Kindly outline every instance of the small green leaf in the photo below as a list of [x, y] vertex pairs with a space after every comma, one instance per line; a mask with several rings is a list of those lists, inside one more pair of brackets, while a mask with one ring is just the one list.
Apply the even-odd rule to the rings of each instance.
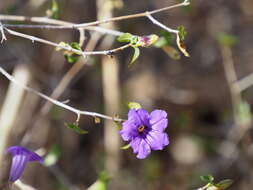
[[133, 37], [133, 35], [129, 33], [125, 33], [123, 34], [117, 38], [117, 41], [122, 42], [130, 42]]
[[138, 58], [140, 54], [140, 49], [137, 47], [133, 47], [134, 49], [134, 54], [130, 63], [130, 65], [134, 63]]
[[205, 182], [207, 183], [211, 183], [211, 185], [214, 180], [214, 177], [210, 175], [205, 175], [207, 176], [200, 176], [200, 179]]
[[[64, 54], [64, 56], [69, 63], [74, 63], [78, 61], [80, 57], [81, 56], [73, 52], [67, 51], [65, 51]], [[70, 46], [75, 49], [82, 51], [81, 47], [80, 47], [79, 43], [75, 42], [73, 42], [69, 44], [66, 45]]]
[[86, 134], [89, 132], [85, 130], [84, 130], [79, 127], [77, 123], [65, 123], [66, 126], [71, 129], [80, 134]]
[[55, 164], [59, 159], [61, 154], [61, 151], [59, 145], [53, 145], [49, 152], [46, 156], [44, 160], [44, 164], [47, 166], [51, 166]]
[[219, 189], [217, 190], [222, 190], [226, 189], [230, 186], [232, 185], [233, 181], [234, 180], [226, 179], [224, 180], [223, 180], [216, 184], [214, 185]]
[[140, 103], [135, 102], [129, 102], [128, 104], [128, 108], [131, 109], [139, 109], [143, 107], [139, 104]]
[[218, 36], [218, 40], [220, 44], [226, 46], [230, 46], [230, 47], [235, 45], [238, 41], [238, 38], [234, 35], [224, 33], [220, 33]]
[[187, 32], [184, 26], [180, 26], [176, 29], [178, 29], [179, 33], [180, 40], [184, 41], [186, 36], [187, 36]]
[[114, 121], [114, 122], [120, 131], [122, 128], [122, 123], [117, 121]]
[[125, 150], [131, 147], [130, 143], [121, 147], [122, 150]]

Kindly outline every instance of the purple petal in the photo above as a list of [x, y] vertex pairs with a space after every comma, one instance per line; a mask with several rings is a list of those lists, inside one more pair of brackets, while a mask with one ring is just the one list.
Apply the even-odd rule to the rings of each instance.
[[41, 165], [44, 161], [44, 159], [40, 156], [34, 152], [31, 152], [30, 155], [29, 161], [32, 162], [33, 161], [37, 161], [41, 163]]
[[169, 143], [169, 138], [167, 133], [163, 133], [164, 135], [163, 143], [165, 143], [162, 145], [167, 146]]
[[128, 113], [128, 119], [129, 121], [133, 121], [135, 124], [135, 125], [139, 126], [137, 125], [141, 125], [141, 120], [138, 114], [137, 115], [137, 110], [135, 109], [131, 109]]
[[150, 115], [150, 124], [152, 125], [163, 119], [166, 119], [167, 117], [167, 113], [165, 111], [161, 110], [155, 110], [151, 112]]
[[20, 154], [18, 154], [14, 156], [12, 160], [12, 164], [11, 169], [9, 180], [13, 182], [20, 178], [25, 168], [28, 161], [28, 157], [26, 155]]
[[34, 152], [31, 151], [23, 147], [19, 146], [13, 146], [9, 148], [8, 149], [7, 151], [12, 154], [12, 163], [10, 175], [10, 181], [14, 182], [15, 181], [19, 178], [20, 178], [28, 162], [34, 161], [38, 161], [41, 163], [43, 162], [43, 158]]
[[134, 122], [135, 121], [129, 120], [128, 120], [123, 123], [123, 127], [121, 131], [120, 132], [121, 137], [122, 135], [123, 140], [128, 141], [132, 139], [138, 135], [137, 127]]
[[139, 145], [139, 149], [138, 151], [137, 158], [142, 159], [146, 158], [151, 152], [151, 150], [149, 144], [143, 139], [142, 139]]
[[141, 120], [141, 124], [146, 125], [144, 126], [149, 126], [150, 125], [149, 118], [150, 120], [150, 116], [148, 112], [144, 109], [138, 109], [137, 112], [138, 115]]
[[139, 151], [139, 147], [142, 140], [142, 138], [138, 137], [134, 138], [130, 143], [130, 144], [132, 148], [134, 153], [137, 154]]
[[152, 125], [151, 128], [154, 130], [162, 132], [166, 129], [168, 124], [168, 120], [167, 119], [163, 119], [159, 121]]
[[156, 131], [150, 131], [146, 137], [146, 140], [150, 146], [152, 150], [162, 150], [164, 147], [165, 146], [169, 144], [168, 138], [167, 134], [162, 132]]

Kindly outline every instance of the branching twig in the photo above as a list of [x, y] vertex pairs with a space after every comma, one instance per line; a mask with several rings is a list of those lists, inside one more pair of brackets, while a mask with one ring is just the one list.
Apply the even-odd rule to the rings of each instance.
[[152, 23], [158, 26], [171, 33], [175, 33], [176, 35], [180, 32], [178, 30], [172, 29], [166, 26], [158, 21], [152, 16], [151, 15], [148, 11], [146, 17], [147, 15], [147, 19], [148, 17], [152, 22]]
[[73, 26], [59, 26], [59, 28], [84, 28], [92, 26], [96, 26], [97, 25], [106, 23], [111, 22], [120, 21], [128, 19], [138, 18], [142, 17], [146, 17], [146, 16], [161, 12], [171, 9], [183, 6], [186, 6], [190, 4], [191, 3], [187, 0], [184, 1], [184, 2], [170, 6], [159, 9], [154, 10], [152, 11], [148, 11], [140, 13], [128, 15], [116, 17], [111, 18], [103, 20], [86, 23], [71, 25]]
[[178, 30], [172, 29], [168, 27], [161, 23], [153, 17], [151, 16], [150, 12], [147, 12], [147, 18], [149, 18], [153, 24], [154, 24], [167, 31], [171, 33], [174, 33], [176, 35], [176, 39], [177, 45], [181, 52], [187, 57], [189, 57], [190, 56], [188, 52], [187, 53], [186, 48], [183, 43], [182, 45], [182, 42], [184, 42], [180, 39], [179, 32]]
[[82, 51], [75, 49], [70, 46], [66, 46], [59, 44], [46, 40], [33, 36], [22, 33], [12, 30], [5, 28], [4, 28], [9, 34], [20, 37], [31, 40], [33, 42], [35, 41], [49, 45], [62, 49], [76, 53], [76, 54], [85, 56], [90, 55], [110, 55], [117, 52], [125, 49], [131, 46], [130, 44], [127, 44], [123, 46], [113, 49], [109, 50], [97, 51]]
[[116, 118], [98, 113], [94, 112], [84, 111], [80, 110], [65, 104], [61, 102], [51, 98], [35, 90], [20, 83], [13, 77], [1, 67], [0, 68], [0, 73], [2, 73], [6, 78], [20, 87], [24, 89], [29, 92], [33, 93], [48, 101], [49, 101], [54, 104], [65, 109], [70, 111], [76, 114], [78, 119], [81, 116], [79, 115], [84, 115], [106, 119], [115, 121], [120, 122], [124, 121], [123, 119], [117, 118]]
[[[140, 18], [141, 17], [146, 17], [149, 15], [155, 14], [161, 12], [171, 9], [184, 6], [187, 6], [191, 3], [187, 0], [184, 1], [184, 2], [170, 6], [159, 9], [154, 10], [152, 11], [148, 11], [140, 13], [135, 14], [127, 15], [116, 17], [111, 18], [98, 21], [91, 22], [78, 24], [66, 25], [65, 23], [65, 26], [55, 26], [54, 29], [75, 29], [86, 28], [97, 25], [111, 22], [120, 21], [128, 19]], [[26, 20], [25, 16], [23, 19], [19, 18], [19, 20], [22, 21], [32, 21], [36, 20], [37, 21], [44, 22], [45, 24], [45, 18], [27, 18]], [[0, 15], [0, 20], [2, 20], [4, 19], [2, 15]], [[14, 19], [13, 17], [13, 20], [17, 20], [18, 18]], [[60, 25], [62, 25], [61, 23]]]

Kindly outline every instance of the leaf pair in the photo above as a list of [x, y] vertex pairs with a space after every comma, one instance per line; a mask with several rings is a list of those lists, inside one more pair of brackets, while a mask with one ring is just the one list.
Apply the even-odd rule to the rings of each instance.
[[224, 190], [231, 186], [233, 182], [232, 180], [228, 179], [223, 180], [215, 184], [214, 181], [214, 177], [210, 175], [205, 175], [207, 176], [200, 176], [200, 179], [208, 184], [204, 187], [207, 187], [204, 189], [209, 190]]

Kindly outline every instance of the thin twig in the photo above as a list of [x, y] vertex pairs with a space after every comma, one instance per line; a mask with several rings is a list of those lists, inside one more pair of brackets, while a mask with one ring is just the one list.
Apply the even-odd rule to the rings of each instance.
[[[170, 6], [159, 9], [154, 10], [152, 11], [148, 11], [140, 13], [128, 15], [116, 17], [111, 18], [98, 21], [91, 22], [87, 23], [77, 24], [70, 26], [66, 26], [67, 29], [69, 27], [74, 28], [85, 28], [91, 26], [95, 26], [101, 24], [107, 23], [110, 22], [121, 21], [123, 20], [136, 18], [145, 17], [148, 15], [150, 15], [161, 12], [171, 9], [183, 6], [187, 6], [191, 3], [187, 0], [184, 1], [184, 2]], [[59, 26], [61, 28], [65, 28], [63, 25], [63, 27]]]
[[[40, 23], [51, 24], [49, 25], [35, 25], [13, 24], [2, 24], [6, 27], [19, 28], [30, 28], [49, 29], [57, 29], [57, 26], [54, 25], [73, 26], [75, 23], [59, 20], [49, 18], [45, 17], [30, 17], [26, 16], [10, 15], [0, 15], [0, 20], [3, 21], [27, 21], [35, 23]], [[91, 27], [86, 27], [85, 29], [99, 32], [103, 34], [108, 34], [116, 36], [119, 36], [123, 34], [124, 33], [119, 31], [103, 28], [104, 27], [94, 26], [89, 26]], [[68, 29], [73, 29], [71, 28], [65, 28]]]
[[153, 17], [152, 17], [150, 13], [147, 12], [147, 16], [146, 14], [147, 18], [149, 18], [152, 22], [152, 23], [158, 26], [171, 33], [175, 33], [176, 35], [180, 32], [178, 30], [172, 29], [166, 26], [158, 21]]
[[[185, 6], [187, 6], [191, 3], [187, 0], [184, 1], [184, 2], [170, 6], [159, 9], [154, 10], [152, 11], [148, 11], [140, 13], [127, 15], [115, 17], [98, 21], [95, 21], [86, 23], [76, 24], [61, 26], [55, 26], [54, 29], [58, 28], [59, 29], [76, 29], [85, 28], [98, 25], [101, 24], [118, 21], [143, 17], [147, 17], [149, 15], [155, 14], [161, 12], [175, 8]], [[36, 20], [40, 20], [41, 22], [45, 22], [45, 19], [40, 18], [40, 19], [37, 18]], [[0, 14], [0, 20], [3, 20], [3, 16], [2, 18]], [[32, 19], [28, 19], [26, 20], [28, 21], [32, 21]], [[22, 19], [25, 20], [25, 19], [26, 18]], [[34, 20], [36, 19], [33, 19]]]
[[176, 36], [176, 42], [179, 49], [186, 57], [189, 57], [190, 56], [188, 52], [187, 53], [186, 48], [183, 43], [183, 46], [182, 44], [182, 40], [180, 38], [179, 31], [174, 29], [172, 29], [166, 26], [157, 20], [152, 16], [151, 15], [148, 11], [147, 14], [147, 18], [151, 20], [152, 23], [167, 31], [171, 33], [174, 33]]
[[20, 37], [31, 40], [33, 42], [35, 41], [49, 45], [62, 49], [76, 53], [76, 54], [85, 56], [90, 55], [110, 55], [117, 52], [125, 49], [131, 46], [131, 44], [127, 44], [123, 46], [113, 49], [109, 50], [97, 51], [83, 51], [75, 49], [70, 46], [66, 46], [40, 38], [33, 36], [22, 33], [12, 30], [5, 28], [4, 28], [9, 34]]
[[6, 36], [5, 35], [2, 23], [0, 21], [0, 31], [2, 38], [1, 39], [1, 43], [3, 43], [3, 41], [7, 40]]
[[46, 100], [49, 101], [54, 104], [65, 109], [70, 111], [74, 113], [79, 117], [80, 115], [84, 115], [106, 119], [115, 121], [120, 122], [124, 121], [123, 119], [117, 118], [116, 118], [102, 114], [94, 112], [84, 111], [80, 110], [65, 104], [61, 102], [51, 98], [50, 97], [43, 94], [35, 90], [20, 83], [12, 76], [1, 67], [0, 68], [0, 73], [1, 73], [9, 80], [14, 83], [18, 86], [26, 90], [27, 91], [37, 95]]
[[253, 73], [251, 73], [251, 74], [235, 82], [239, 87], [241, 92], [245, 90], [253, 85]]

